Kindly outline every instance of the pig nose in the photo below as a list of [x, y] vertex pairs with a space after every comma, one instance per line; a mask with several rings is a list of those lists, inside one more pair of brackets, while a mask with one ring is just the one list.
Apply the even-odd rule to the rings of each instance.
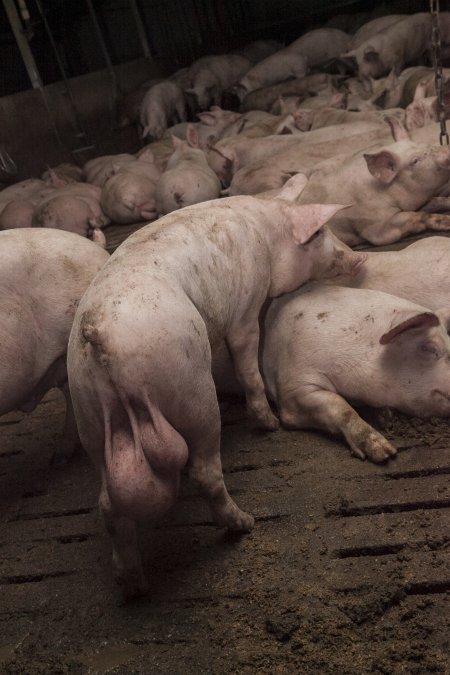
[[450, 146], [447, 146], [449, 147], [439, 149], [436, 154], [436, 160], [439, 166], [444, 167], [446, 167], [445, 168], [450, 166]]

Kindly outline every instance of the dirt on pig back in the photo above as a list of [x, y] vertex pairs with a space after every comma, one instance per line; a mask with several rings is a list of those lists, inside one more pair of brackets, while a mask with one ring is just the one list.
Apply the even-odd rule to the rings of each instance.
[[58, 392], [51, 391], [31, 415], [12, 413], [0, 418], [0, 623], [0, 672], [6, 674], [91, 673], [196, 675], [201, 672], [214, 674], [295, 673], [332, 675], [448, 673], [450, 562], [448, 557], [450, 493], [450, 431], [448, 419], [421, 420], [396, 413], [361, 411], [400, 449], [397, 458], [380, 467], [351, 457], [345, 442], [318, 433], [298, 431], [257, 432], [248, 424], [242, 399], [229, 399], [224, 406], [222, 452], [226, 484], [239, 505], [257, 516], [254, 532], [240, 538], [216, 529], [195, 487], [183, 476], [181, 495], [172, 514], [154, 530], [141, 529], [141, 545], [150, 586], [150, 597], [124, 607], [112, 580], [109, 540], [97, 513], [99, 481], [88, 458], [82, 453], [62, 469], [47, 464], [59, 441], [64, 417], [64, 400]]

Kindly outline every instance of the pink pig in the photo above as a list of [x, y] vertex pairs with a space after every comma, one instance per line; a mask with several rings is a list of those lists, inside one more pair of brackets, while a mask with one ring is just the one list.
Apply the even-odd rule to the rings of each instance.
[[[332, 276], [346, 269], [355, 269], [365, 260], [365, 255], [353, 252], [326, 231], [318, 245], [312, 242], [325, 221], [342, 206], [312, 204], [300, 207], [284, 200], [282, 191], [279, 199], [264, 200], [252, 197], [227, 198], [187, 207], [166, 216], [134, 233], [118, 248], [84, 296], [79, 306], [71, 337], [68, 357], [70, 385], [81, 441], [102, 474], [100, 507], [113, 540], [115, 573], [128, 598], [145, 593], [146, 585], [136, 539], [136, 520], [159, 520], [172, 505], [178, 492], [181, 470], [187, 465], [191, 477], [199, 483], [218, 525], [243, 532], [252, 528], [254, 518], [239, 509], [225, 489], [220, 460], [220, 416], [211, 369], [211, 349], [225, 339], [233, 356], [236, 373], [245, 391], [249, 412], [263, 428], [274, 429], [279, 425], [268, 404], [258, 366], [259, 314], [265, 300], [291, 290], [313, 277]], [[296, 175], [287, 189], [302, 189], [306, 178]]]

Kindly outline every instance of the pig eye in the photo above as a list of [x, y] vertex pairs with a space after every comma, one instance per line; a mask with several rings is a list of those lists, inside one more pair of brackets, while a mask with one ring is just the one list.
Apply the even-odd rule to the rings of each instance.
[[412, 166], [416, 165], [420, 160], [421, 159], [417, 157], [413, 159], [410, 164]]
[[439, 359], [442, 355], [441, 349], [440, 349], [438, 344], [431, 340], [427, 340], [422, 343], [420, 347], [422, 352], [426, 353], [429, 358], [435, 359]]

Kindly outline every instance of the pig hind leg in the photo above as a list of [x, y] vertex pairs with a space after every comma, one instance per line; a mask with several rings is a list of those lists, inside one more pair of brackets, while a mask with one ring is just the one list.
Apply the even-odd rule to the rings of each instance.
[[202, 384], [202, 396], [198, 403], [194, 400], [190, 401], [189, 417], [196, 421], [195, 427], [184, 432], [189, 448], [189, 460], [188, 465], [189, 475], [199, 486], [208, 503], [215, 521], [219, 527], [224, 527], [236, 531], [250, 531], [255, 523], [253, 517], [240, 509], [231, 498], [224, 483], [220, 453], [220, 445], [221, 425], [219, 409], [213, 381], [209, 376], [209, 381]]
[[344, 436], [354, 455], [362, 459], [366, 458], [377, 463], [382, 462], [396, 454], [396, 449], [379, 433], [363, 420], [349, 404], [338, 394], [330, 391], [322, 390], [316, 390], [303, 396], [294, 396], [285, 401], [280, 396], [280, 417], [284, 426], [291, 428], [316, 428], [335, 434], [340, 433]]

